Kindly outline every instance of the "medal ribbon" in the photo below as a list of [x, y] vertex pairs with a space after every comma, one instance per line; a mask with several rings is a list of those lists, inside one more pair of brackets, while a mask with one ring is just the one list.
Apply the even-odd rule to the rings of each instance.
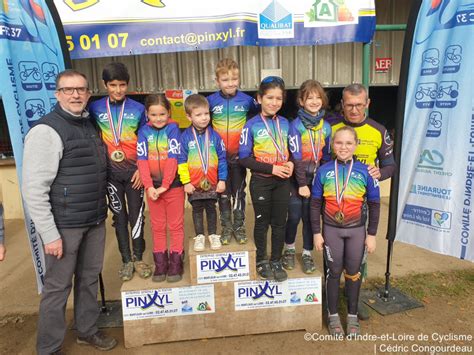
[[209, 139], [209, 132], [207, 128], [206, 128], [205, 132], [204, 145], [204, 155], [202, 150], [194, 127], [192, 127], [192, 130], [193, 134], [196, 144], [201, 163], [203, 170], [205, 176], [207, 176], [209, 165], [209, 152], [210, 148]]
[[336, 200], [339, 207], [341, 207], [342, 200], [350, 178], [353, 166], [354, 161], [352, 158], [346, 179], [341, 190], [339, 192], [339, 181], [338, 168], [337, 159], [335, 159], [334, 161], [335, 169], [334, 167], [335, 172], [335, 176], [336, 194]]
[[[280, 143], [280, 147], [278, 144], [272, 132], [269, 127], [268, 122], [267, 124], [266, 120], [262, 114], [260, 114], [260, 116], [266, 128], [266, 130], [274, 146], [277, 151], [277, 156], [279, 152], [279, 154], [283, 162], [286, 162], [287, 158], [284, 152], [285, 147], [282, 135], [282, 133], [280, 125], [278, 116], [276, 115], [272, 118], [273, 120], [276, 116], [277, 133], [279, 137]], [[278, 160], [278, 155], [277, 157], [277, 162]]]
[[321, 146], [322, 130], [322, 128], [321, 128], [317, 131], [319, 132], [317, 146], [317, 150], [315, 150], [314, 138], [311, 129], [307, 129], [310, 138], [311, 146], [311, 147], [315, 163], [318, 164], [318, 160]]
[[106, 105], [107, 113], [107, 117], [112, 133], [114, 141], [115, 146], [119, 146], [120, 144], [120, 138], [122, 131], [122, 126], [124, 113], [126, 97], [124, 100], [120, 111], [117, 124], [118, 124], [118, 132], [115, 126], [112, 114], [110, 108], [110, 98], [107, 98]]

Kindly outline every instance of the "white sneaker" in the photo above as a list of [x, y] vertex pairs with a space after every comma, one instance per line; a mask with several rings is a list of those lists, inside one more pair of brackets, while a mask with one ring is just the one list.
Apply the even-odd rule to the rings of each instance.
[[194, 240], [194, 251], [203, 251], [205, 248], [205, 236], [202, 234], [200, 234], [193, 238]]
[[213, 250], [217, 250], [222, 248], [221, 240], [220, 239], [220, 235], [214, 234], [212, 234], [208, 236], [208, 237], [210, 244], [210, 248]]

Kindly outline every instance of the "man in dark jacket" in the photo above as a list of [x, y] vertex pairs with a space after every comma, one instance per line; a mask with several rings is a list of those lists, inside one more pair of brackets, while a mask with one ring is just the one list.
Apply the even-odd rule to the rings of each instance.
[[84, 109], [90, 96], [87, 79], [82, 73], [72, 70], [67, 70], [57, 75], [55, 95], [58, 101], [54, 110], [38, 121], [27, 134], [24, 147], [22, 191], [27, 207], [44, 244], [46, 270], [40, 305], [37, 342], [38, 354], [60, 353], [66, 330], [65, 312], [67, 300], [72, 287], [72, 279], [74, 275], [74, 313], [78, 334], [77, 343], [82, 344], [90, 344], [101, 350], [110, 350], [117, 344], [116, 340], [99, 331], [96, 324], [99, 313], [97, 298], [98, 276], [102, 269], [105, 244], [105, 220], [107, 215], [106, 192], [106, 160], [105, 149], [98, 134]]

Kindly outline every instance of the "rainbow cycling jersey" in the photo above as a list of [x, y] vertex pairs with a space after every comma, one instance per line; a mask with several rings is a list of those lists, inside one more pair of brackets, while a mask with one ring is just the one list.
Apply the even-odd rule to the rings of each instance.
[[[288, 161], [289, 157], [288, 141], [289, 133], [289, 123], [287, 119], [281, 116], [276, 116], [273, 118], [264, 117], [259, 114], [248, 121], [243, 128], [240, 141], [239, 159], [243, 159], [251, 156], [257, 161], [273, 165], [277, 164], [281, 164]], [[263, 118], [267, 124], [266, 127]], [[270, 131], [267, 131], [267, 125]]]
[[[380, 195], [378, 181], [373, 179], [368, 173], [367, 167], [368, 166], [355, 159], [350, 176], [341, 201], [338, 205], [336, 194], [335, 161], [331, 161], [321, 166], [316, 173], [312, 190], [312, 198], [324, 199], [324, 206], [323, 221], [327, 224], [338, 227], [354, 227], [364, 225], [367, 217], [367, 210], [366, 201], [380, 202]], [[339, 191], [341, 191], [346, 180], [350, 167], [350, 162], [345, 163], [338, 161], [338, 179]], [[338, 211], [342, 212], [344, 216], [344, 221], [342, 224], [337, 222], [335, 216]]]
[[[136, 150], [137, 140], [137, 136], [139, 128], [146, 124], [145, 108], [142, 104], [127, 97], [125, 100], [125, 105], [123, 112], [122, 124], [119, 145], [117, 146], [115, 142], [113, 132], [110, 126], [107, 110], [107, 103], [108, 96], [99, 100], [92, 102], [89, 107], [89, 111], [92, 118], [100, 129], [102, 139], [107, 147], [109, 158], [111, 153], [118, 149], [123, 151], [126, 157], [124, 161], [118, 162], [109, 160], [109, 169], [116, 171], [132, 171], [137, 169], [136, 165], [137, 155]], [[110, 101], [110, 111], [112, 115], [113, 122], [118, 132], [118, 126], [119, 118], [121, 114], [123, 101], [119, 102], [114, 102]]]
[[147, 160], [153, 182], [154, 181], [161, 185], [164, 174], [166, 162], [169, 159], [177, 159], [180, 151], [179, 141], [180, 137], [180, 131], [177, 123], [171, 120], [167, 125], [160, 129], [158, 129], [149, 124], [142, 127], [138, 132], [137, 157], [138, 160]]
[[212, 127], [221, 137], [226, 147], [228, 160], [234, 160], [238, 158], [239, 142], [241, 132], [248, 118], [249, 114], [255, 113], [257, 109], [257, 105], [254, 99], [241, 91], [237, 91], [234, 96], [225, 96], [219, 91], [207, 97], [209, 103], [212, 119]]
[[[227, 181], [227, 168], [225, 147], [222, 140], [218, 134], [209, 126], [203, 131], [197, 133], [197, 142], [194, 137], [193, 132], [193, 126], [189, 126], [182, 134], [180, 140], [180, 152], [178, 159], [180, 177], [183, 184], [190, 182], [194, 187], [198, 189], [202, 180], [206, 177], [203, 168], [200, 155], [198, 149], [198, 144], [202, 153], [205, 151], [205, 131], [207, 130], [209, 134], [209, 156], [207, 178], [214, 189], [219, 180]], [[187, 165], [187, 169], [184, 169], [184, 176], [183, 173], [183, 167]]]

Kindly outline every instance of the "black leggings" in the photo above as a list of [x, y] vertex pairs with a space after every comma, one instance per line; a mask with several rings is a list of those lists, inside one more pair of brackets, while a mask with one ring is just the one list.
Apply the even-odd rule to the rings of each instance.
[[270, 261], [280, 261], [284, 244], [286, 222], [289, 199], [289, 179], [284, 180], [276, 177], [263, 177], [253, 174], [250, 183], [250, 190], [255, 216], [254, 238], [257, 250], [256, 255], [256, 259], [257, 263], [267, 258], [266, 252], [268, 227], [271, 225], [272, 229], [271, 236], [271, 254]]
[[190, 202], [192, 206], [192, 213], [194, 226], [196, 235], [204, 234], [204, 210], [206, 210], [207, 223], [207, 227], [209, 235], [216, 234], [217, 226], [217, 222], [216, 199], [198, 199]]
[[143, 228], [144, 224], [144, 203], [143, 196], [144, 192], [143, 188], [138, 189], [133, 189], [131, 179], [135, 172], [109, 172], [109, 176], [107, 190], [108, 194], [109, 208], [113, 214], [113, 225], [115, 229], [119, 249], [124, 263], [132, 261], [130, 246], [130, 233], [128, 227], [130, 225], [133, 253], [136, 260], [142, 260], [142, 256], [145, 249], [145, 241], [143, 236], [144, 232]]
[[365, 226], [350, 228], [340, 228], [327, 225], [323, 225], [324, 251], [327, 269], [326, 286], [327, 307], [330, 314], [336, 314], [339, 294], [339, 290], [340, 278], [343, 271], [345, 275], [345, 283], [346, 295], [348, 299], [348, 314], [357, 314], [357, 306], [361, 282], [360, 267], [362, 261], [365, 248], [365, 241], [366, 235]]

